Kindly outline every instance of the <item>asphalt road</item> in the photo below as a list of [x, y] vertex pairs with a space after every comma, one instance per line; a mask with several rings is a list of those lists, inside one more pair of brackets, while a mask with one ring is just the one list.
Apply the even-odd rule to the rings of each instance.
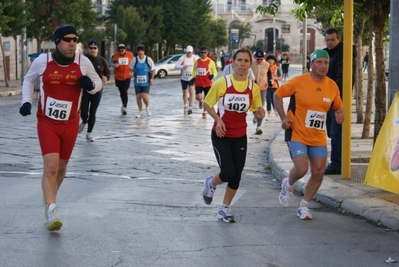
[[[42, 163], [37, 137], [35, 115], [23, 117], [18, 114], [21, 96], [0, 97], [0, 215], [0, 266], [139, 266], [232, 266], [236, 267], [257, 266], [281, 267], [298, 266], [360, 266], [364, 267], [387, 266], [384, 260], [390, 258], [399, 259], [398, 234], [372, 224], [361, 218], [345, 215], [314, 201], [310, 205], [314, 221], [301, 221], [296, 216], [296, 205], [301, 199], [296, 195], [288, 208], [282, 208], [278, 202], [279, 184], [272, 175], [268, 163], [268, 147], [280, 130], [279, 122], [264, 122], [263, 135], [256, 136], [251, 114], [248, 118], [248, 154], [241, 185], [231, 209], [238, 217], [237, 223], [230, 224], [217, 220], [216, 213], [223, 196], [223, 186], [217, 188], [213, 203], [208, 206], [203, 203], [200, 196], [204, 177], [218, 171], [210, 140], [211, 118], [202, 119], [200, 110], [196, 108], [191, 116], [183, 116], [180, 83], [177, 78], [156, 79], [150, 93], [153, 116], [149, 118], [135, 119], [137, 111], [133, 91], [131, 89], [127, 116], [121, 116], [119, 94], [112, 83], [106, 86], [93, 133], [96, 142], [87, 143], [84, 134], [79, 135], [65, 179], [57, 198], [59, 213], [64, 225], [60, 231], [51, 233], [46, 230], [42, 204], [40, 200]], [[300, 69], [290, 68], [291, 75], [299, 73]]]

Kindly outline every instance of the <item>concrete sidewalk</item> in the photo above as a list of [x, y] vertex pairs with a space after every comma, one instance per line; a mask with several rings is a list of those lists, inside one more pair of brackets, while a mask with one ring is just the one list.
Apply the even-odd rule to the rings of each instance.
[[[354, 124], [355, 118], [355, 114], [352, 110], [352, 138], [351, 153], [352, 157], [351, 172], [351, 179], [345, 180], [341, 179], [340, 175], [325, 176], [321, 187], [315, 197], [318, 201], [341, 209], [343, 213], [347, 212], [359, 215], [379, 225], [385, 226], [395, 230], [399, 230], [399, 196], [385, 191], [363, 185], [368, 165], [367, 159], [370, 158], [373, 144], [373, 139], [360, 139], [362, 131], [363, 124]], [[269, 155], [270, 165], [273, 174], [279, 181], [288, 176], [289, 171], [293, 165], [289, 155], [287, 147], [284, 141], [284, 131], [281, 132], [272, 143]], [[4, 85], [4, 81], [0, 81], [0, 97], [12, 96], [21, 94], [21, 80], [10, 81], [10, 87], [6, 88]], [[295, 190], [300, 193], [304, 193], [309, 174], [295, 184]], [[109, 82], [113, 84], [114, 80], [112, 76]], [[294, 65], [289, 68], [295, 68]]]

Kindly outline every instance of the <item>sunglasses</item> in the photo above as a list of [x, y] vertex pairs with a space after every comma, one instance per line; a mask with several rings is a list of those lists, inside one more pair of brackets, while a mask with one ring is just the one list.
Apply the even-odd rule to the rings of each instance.
[[76, 43], [78, 41], [78, 37], [62, 37], [61, 40], [68, 43], [72, 41], [72, 40]]
[[200, 54], [207, 54], [207, 52], [200, 52]]
[[97, 50], [97, 47], [87, 47], [91, 50]]

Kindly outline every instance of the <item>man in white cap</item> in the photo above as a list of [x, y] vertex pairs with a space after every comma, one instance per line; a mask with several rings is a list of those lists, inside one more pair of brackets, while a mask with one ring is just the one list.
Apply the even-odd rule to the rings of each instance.
[[193, 47], [189, 45], [186, 48], [186, 55], [183, 55], [178, 61], [175, 66], [176, 69], [181, 69], [181, 76], [180, 76], [183, 93], [184, 113], [188, 115], [192, 114], [192, 108], [194, 101], [195, 78], [193, 78], [193, 73], [194, 63], [198, 60], [198, 56], [193, 54]]
[[[310, 57], [310, 62], [311, 72], [292, 78], [279, 87], [274, 94], [274, 104], [282, 122], [282, 127], [285, 131], [285, 137], [294, 166], [289, 173], [289, 177], [283, 178], [281, 186], [281, 190], [279, 197], [280, 204], [284, 207], [288, 207], [290, 198], [293, 194], [295, 182], [302, 178], [308, 171], [309, 161], [310, 165], [311, 175], [307, 183], [304, 195], [297, 207], [297, 216], [303, 220], [311, 220], [312, 216], [308, 208], [308, 203], [311, 201], [321, 185], [323, 179], [327, 156], [326, 119], [330, 107], [334, 109], [337, 123], [342, 124], [344, 119], [343, 107], [338, 86], [334, 81], [326, 76], [329, 68], [329, 54], [324, 50], [315, 50]], [[284, 111], [283, 102], [283, 97], [290, 97], [291, 100], [286, 114]]]

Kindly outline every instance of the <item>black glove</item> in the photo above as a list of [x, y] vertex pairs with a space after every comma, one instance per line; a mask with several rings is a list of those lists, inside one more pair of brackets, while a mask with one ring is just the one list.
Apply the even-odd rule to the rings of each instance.
[[80, 87], [88, 91], [94, 90], [95, 86], [91, 79], [87, 76], [81, 76], [78, 80]]
[[195, 78], [192, 78], [190, 82], [193, 84], [195, 83]]
[[19, 111], [22, 116], [31, 115], [31, 104], [28, 102], [26, 102], [21, 106]]
[[209, 78], [211, 81], [214, 77], [214, 75], [212, 74], [211, 75], [210, 73]]

